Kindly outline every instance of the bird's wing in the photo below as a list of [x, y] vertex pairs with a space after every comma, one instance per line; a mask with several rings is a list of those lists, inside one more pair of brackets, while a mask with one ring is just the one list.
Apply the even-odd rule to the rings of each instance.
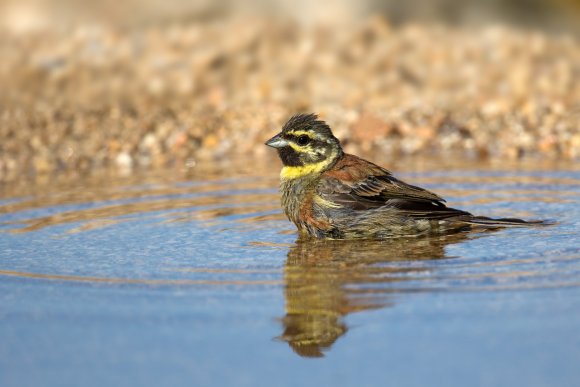
[[390, 172], [383, 168], [353, 155], [346, 154], [331, 169], [323, 173], [317, 188], [318, 193], [321, 197], [345, 208], [356, 210], [372, 209], [387, 206], [397, 208], [408, 216], [432, 219], [439, 219], [469, 214], [466, 212], [446, 207], [444, 199], [434, 193], [419, 187], [410, 185], [395, 178]]

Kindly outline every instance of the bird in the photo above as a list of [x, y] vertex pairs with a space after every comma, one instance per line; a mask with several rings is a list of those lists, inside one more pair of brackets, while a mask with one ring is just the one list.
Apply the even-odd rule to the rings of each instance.
[[288, 219], [296, 225], [300, 236], [322, 239], [379, 239], [399, 237], [441, 235], [476, 229], [496, 229], [505, 227], [542, 225], [547, 223], [539, 220], [526, 221], [514, 218], [493, 218], [473, 215], [469, 212], [447, 206], [444, 198], [428, 190], [399, 180], [388, 170], [362, 158], [344, 152], [339, 140], [334, 136], [329, 125], [315, 114], [298, 114], [291, 117], [283, 126], [281, 131], [264, 144], [276, 149], [283, 165], [280, 176], [281, 205]]

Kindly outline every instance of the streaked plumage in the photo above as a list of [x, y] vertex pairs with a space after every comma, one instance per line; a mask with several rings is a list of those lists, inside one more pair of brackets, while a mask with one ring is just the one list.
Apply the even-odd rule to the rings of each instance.
[[277, 149], [284, 166], [281, 172], [282, 206], [286, 215], [298, 228], [301, 233], [320, 238], [350, 239], [355, 238], [383, 238], [399, 236], [439, 234], [459, 231], [475, 227], [492, 228], [543, 224], [537, 221], [528, 222], [518, 219], [494, 219], [473, 215], [464, 211], [447, 207], [444, 199], [432, 192], [396, 179], [389, 171], [377, 165], [353, 155], [345, 154], [327, 124], [312, 114], [304, 115], [293, 116], [284, 126], [281, 132], [265, 143]]

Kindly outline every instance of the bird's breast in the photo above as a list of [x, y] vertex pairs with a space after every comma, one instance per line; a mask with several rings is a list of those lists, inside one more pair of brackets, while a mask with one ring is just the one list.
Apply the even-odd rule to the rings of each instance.
[[303, 203], [304, 203], [307, 196], [306, 188], [307, 188], [306, 182], [302, 181], [304, 179], [295, 179], [287, 180], [285, 179], [281, 181], [281, 203], [285, 213], [289, 219], [298, 225], [300, 210]]
[[290, 220], [301, 230], [305, 230], [312, 234], [316, 232], [316, 230], [329, 228], [330, 224], [317, 208], [322, 204], [321, 199], [317, 194], [315, 189], [316, 179], [294, 179], [292, 180], [282, 180], [281, 187], [282, 196], [281, 197], [281, 203], [285, 213]]

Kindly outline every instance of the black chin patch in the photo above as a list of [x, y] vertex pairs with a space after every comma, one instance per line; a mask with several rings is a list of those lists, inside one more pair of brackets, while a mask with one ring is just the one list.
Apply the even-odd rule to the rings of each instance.
[[288, 146], [278, 149], [279, 156], [285, 166], [302, 166], [303, 164], [300, 159], [298, 154], [292, 147]]

